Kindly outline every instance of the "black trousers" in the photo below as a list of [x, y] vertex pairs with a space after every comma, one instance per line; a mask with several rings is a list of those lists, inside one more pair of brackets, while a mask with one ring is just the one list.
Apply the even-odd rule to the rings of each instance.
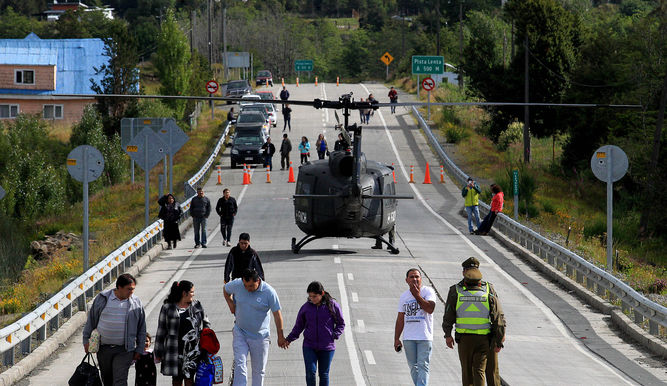
[[282, 169], [289, 168], [290, 164], [289, 166], [290, 160], [289, 153], [286, 154], [282, 154], [281, 152], [281, 167]]

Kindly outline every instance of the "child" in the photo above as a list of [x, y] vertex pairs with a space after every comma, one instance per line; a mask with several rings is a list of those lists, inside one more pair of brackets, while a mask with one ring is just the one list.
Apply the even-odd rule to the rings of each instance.
[[156, 386], [156, 374], [157, 374], [154, 356], [151, 346], [152, 340], [151, 335], [147, 333], [146, 338], [144, 352], [135, 364], [136, 375], [135, 380], [135, 386]]
[[220, 357], [215, 354], [219, 351], [220, 345], [214, 331], [210, 329], [206, 328], [201, 331], [200, 342], [201, 358], [195, 378], [195, 386], [211, 386], [214, 384], [218, 384], [223, 382], [223, 365]]

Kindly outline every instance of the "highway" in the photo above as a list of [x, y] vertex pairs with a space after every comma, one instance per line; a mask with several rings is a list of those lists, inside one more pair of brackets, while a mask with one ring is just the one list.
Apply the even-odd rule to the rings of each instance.
[[[393, 351], [393, 334], [399, 296], [407, 287], [404, 278], [409, 267], [422, 269], [425, 284], [434, 288], [439, 297], [434, 314], [434, 339], [430, 380], [433, 385], [460, 384], [460, 367], [457, 351], [445, 347], [441, 325], [447, 289], [461, 279], [461, 262], [471, 255], [479, 258], [484, 279], [495, 285], [507, 319], [507, 338], [499, 359], [501, 376], [509, 384], [607, 384], [663, 384], [667, 382], [665, 362], [649, 356], [617, 336], [606, 316], [593, 311], [579, 300], [542, 277], [522, 260], [490, 237], [468, 235], [466, 221], [459, 213], [464, 204], [458, 186], [448, 179], [439, 185], [437, 173], [432, 175], [433, 185], [422, 185], [424, 163], [429, 162], [433, 173], [439, 163], [407, 109], [399, 108], [393, 116], [388, 108], [377, 111], [363, 131], [363, 148], [366, 158], [396, 164], [397, 194], [414, 194], [415, 200], [400, 200], [397, 219], [397, 245], [401, 254], [393, 255], [385, 250], [371, 250], [371, 239], [321, 239], [308, 244], [296, 255], [290, 251], [290, 238], [303, 236], [294, 223], [292, 198], [295, 185], [287, 183], [287, 171], [280, 171], [278, 154], [274, 158], [274, 170], [268, 185], [264, 169], [253, 168], [253, 184], [242, 186], [242, 170], [229, 170], [229, 153], [222, 154], [223, 186], [217, 186], [215, 173], [203, 188], [213, 206], [226, 186], [240, 203], [232, 240], [241, 232], [251, 233], [251, 244], [260, 254], [268, 282], [277, 290], [281, 302], [286, 336], [291, 329], [300, 306], [306, 301], [308, 283], [317, 279], [342, 304], [347, 327], [338, 343], [331, 371], [331, 385], [409, 385], [411, 381], [405, 355]], [[192, 232], [188, 231], [176, 250], [166, 251], [139, 276], [136, 294], [146, 306], [148, 330], [154, 336], [160, 306], [172, 281], [186, 279], [195, 282], [196, 297], [201, 301], [221, 342], [221, 354], [227, 375], [232, 364], [231, 333], [233, 319], [222, 296], [224, 263], [229, 247], [222, 247], [217, 217], [213, 214], [208, 221], [209, 249], [193, 249]], [[302, 385], [305, 379], [300, 339], [287, 350], [278, 349], [274, 325], [272, 320], [272, 340], [266, 374], [265, 385]], [[332, 149], [336, 138], [334, 112], [292, 105], [292, 159], [296, 170], [298, 166], [297, 145], [301, 136], [306, 134], [313, 147], [318, 133], [324, 132]], [[79, 332], [48, 361], [18, 384], [24, 385], [65, 384], [83, 354]], [[352, 91], [355, 97], [367, 97], [370, 91], [382, 102], [387, 101], [388, 88], [380, 84], [340, 85], [320, 83], [316, 88], [313, 84], [288, 85], [292, 100], [310, 100], [317, 98], [337, 99], [340, 94]], [[272, 129], [273, 143], [279, 148], [283, 120], [279, 116], [278, 127]], [[410, 165], [414, 165], [417, 184], [407, 184]], [[171, 385], [171, 379], [158, 374], [158, 385]], [[358, 122], [358, 112], [352, 112], [352, 122]], [[279, 86], [271, 88], [276, 96], [280, 90]], [[410, 98], [401, 94], [401, 102]]]

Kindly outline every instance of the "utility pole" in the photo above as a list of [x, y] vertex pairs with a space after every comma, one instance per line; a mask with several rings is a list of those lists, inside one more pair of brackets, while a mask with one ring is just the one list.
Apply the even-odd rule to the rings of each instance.
[[435, 3], [436, 10], [435, 15], [437, 20], [436, 21], [436, 55], [440, 57], [440, 9], [439, 0], [436, 0], [436, 5]]
[[226, 0], [223, 0], [222, 7], [223, 5], [222, 19], [223, 17], [223, 59], [225, 78], [226, 82], [229, 78], [229, 70], [227, 64], [227, 42], [226, 37], [227, 39], [226, 30], [226, 15], [227, 11]]
[[211, 4], [212, 0], [208, 0], [207, 2], [208, 14], [208, 52], [209, 68], [213, 67], [212, 66], [212, 40], [211, 19]]
[[194, 39], [195, 33], [194, 35], [195, 27], [195, 11], [191, 11], [191, 23], [190, 38], [190, 42], [191, 54], [193, 54], [194, 50]]
[[529, 103], [529, 52], [528, 35], [526, 30], [526, 33], [524, 42], [525, 58], [525, 96], [524, 101], [526, 104], [524, 108], [524, 129], [523, 133], [524, 151], [524, 163], [526, 164], [530, 163], [530, 146], [531, 148], [530, 139], [530, 128], [529, 107], [527, 103]]
[[462, 23], [463, 7], [463, 0], [461, 0], [459, 10], [459, 41], [460, 55], [458, 67], [459, 78], [458, 81], [460, 90], [463, 90], [464, 85], [463, 80], [462, 62], [463, 60], [463, 27]]

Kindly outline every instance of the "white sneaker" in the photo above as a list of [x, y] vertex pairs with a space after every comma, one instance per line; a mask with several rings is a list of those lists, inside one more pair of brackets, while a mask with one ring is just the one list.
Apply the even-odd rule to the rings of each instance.
[[226, 244], [228, 247], [231, 246], [231, 244], [228, 240]]

